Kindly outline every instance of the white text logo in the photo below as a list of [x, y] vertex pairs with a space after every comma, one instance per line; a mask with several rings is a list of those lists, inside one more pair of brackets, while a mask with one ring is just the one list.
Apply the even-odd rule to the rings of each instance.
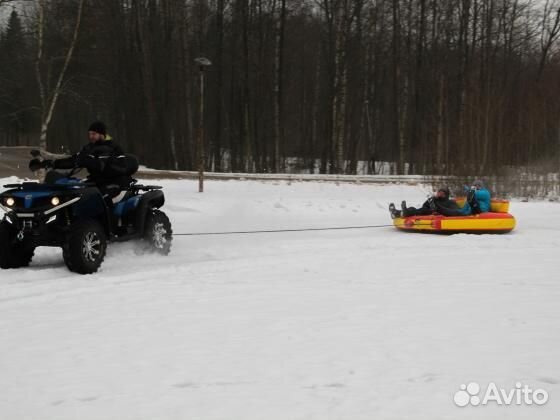
[[514, 388], [510, 389], [499, 388], [494, 382], [489, 383], [485, 391], [481, 394], [481, 388], [478, 383], [472, 382], [467, 385], [463, 384], [460, 386], [460, 390], [455, 393], [454, 398], [455, 404], [460, 407], [464, 407], [468, 405], [477, 406], [481, 405], [484, 406], [490, 403], [494, 403], [498, 405], [542, 405], [546, 403], [549, 397], [547, 392], [542, 389], [531, 389], [528, 385], [524, 385], [519, 382], [516, 383]]

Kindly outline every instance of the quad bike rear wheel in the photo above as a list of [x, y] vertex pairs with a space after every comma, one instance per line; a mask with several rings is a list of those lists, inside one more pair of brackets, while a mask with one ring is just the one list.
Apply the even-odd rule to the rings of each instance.
[[63, 258], [69, 270], [81, 274], [91, 274], [97, 272], [103, 261], [106, 253], [107, 243], [106, 235], [103, 228], [100, 223], [94, 220], [89, 220], [84, 222], [80, 222], [73, 226], [69, 235], [63, 247]]
[[149, 251], [158, 253], [162, 255], [168, 255], [170, 252], [173, 236], [172, 227], [169, 219], [165, 213], [159, 210], [153, 210], [149, 213], [148, 213], [145, 227], [144, 240], [148, 250]]

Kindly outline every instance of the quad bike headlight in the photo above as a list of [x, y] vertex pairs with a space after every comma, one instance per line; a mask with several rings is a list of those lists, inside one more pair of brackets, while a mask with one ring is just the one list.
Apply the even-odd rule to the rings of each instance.
[[56, 197], [52, 197], [51, 202], [52, 205], [54, 206], [58, 206], [60, 204], [60, 200], [59, 198], [55, 196]]
[[15, 200], [11, 197], [9, 197], [5, 199], [5, 204], [9, 207], [10, 207], [14, 206], [15, 202]]

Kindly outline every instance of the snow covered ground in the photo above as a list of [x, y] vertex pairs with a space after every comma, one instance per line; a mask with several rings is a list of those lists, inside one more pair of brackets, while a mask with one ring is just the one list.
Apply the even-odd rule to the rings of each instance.
[[[30, 269], [0, 271], [0, 419], [101, 419], [106, 420], [151, 419], [452, 419], [555, 419], [560, 417], [560, 289], [558, 256], [560, 248], [560, 203], [512, 203], [519, 227], [512, 234], [500, 236], [438, 236], [402, 233], [392, 228], [248, 235], [176, 237], [170, 257], [140, 255], [132, 244], [112, 244], [100, 273], [88, 277], [67, 272], [58, 249], [39, 249]], [[419, 187], [308, 183], [208, 182], [205, 194], [197, 194], [195, 181], [160, 181], [166, 187], [166, 209], [177, 232], [188, 232], [388, 224], [387, 203], [405, 198], [412, 204], [421, 202], [428, 190]], [[471, 382], [514, 390], [515, 382], [548, 391], [549, 401], [544, 405], [479, 406], [457, 407], [452, 399], [461, 385]]]

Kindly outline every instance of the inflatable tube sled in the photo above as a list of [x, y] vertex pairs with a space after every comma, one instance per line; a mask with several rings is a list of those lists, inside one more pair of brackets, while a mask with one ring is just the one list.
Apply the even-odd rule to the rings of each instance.
[[[491, 233], [507, 233], [512, 231], [516, 225], [515, 217], [508, 213], [510, 203], [506, 200], [492, 200], [491, 205], [491, 211], [475, 215], [446, 217], [438, 214], [420, 216], [398, 217], [392, 220], [395, 227], [401, 230], [431, 233]], [[456, 199], [457, 203], [461, 206], [465, 199]]]

